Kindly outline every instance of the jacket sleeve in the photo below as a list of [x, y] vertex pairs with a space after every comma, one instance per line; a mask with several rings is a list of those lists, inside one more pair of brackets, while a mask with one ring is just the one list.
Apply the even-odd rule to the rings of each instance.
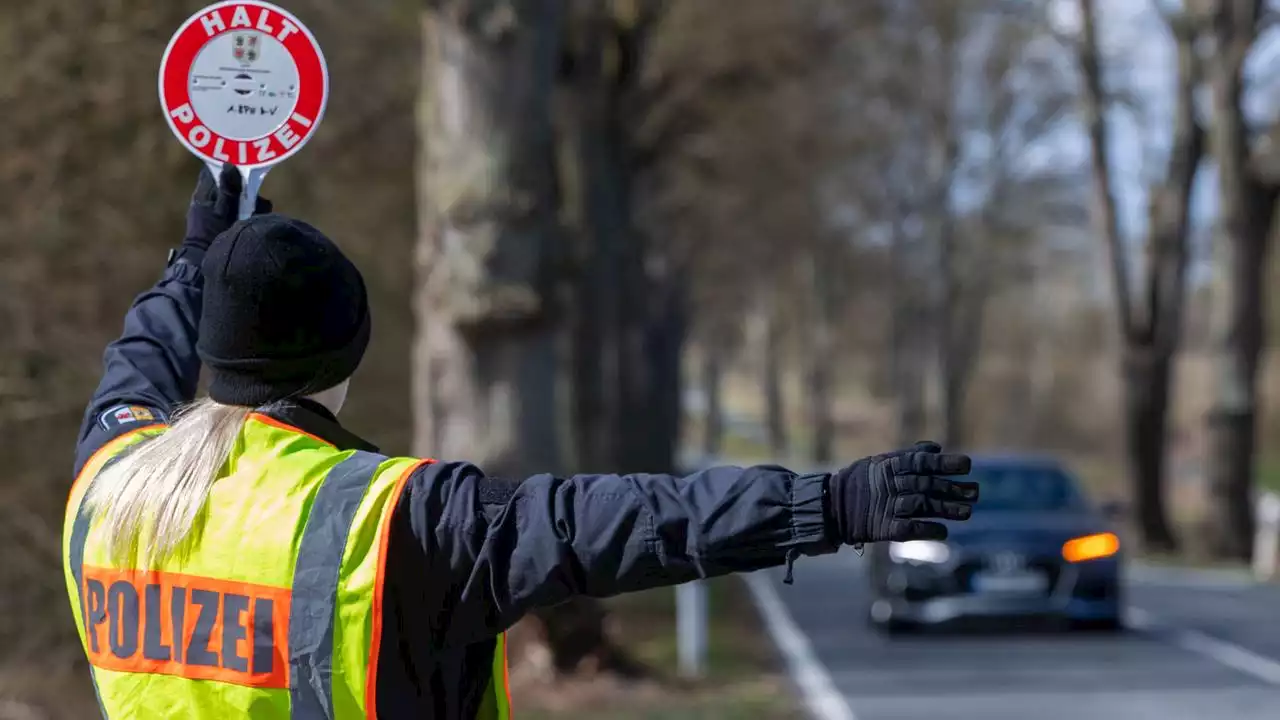
[[78, 438], [75, 463], [76, 475], [98, 448], [119, 435], [146, 425], [167, 422], [175, 407], [194, 399], [201, 365], [195, 350], [202, 297], [201, 250], [185, 249], [169, 263], [159, 283], [136, 298], [126, 315], [122, 335], [105, 349], [103, 376], [86, 410]]
[[430, 601], [439, 642], [447, 647], [478, 641], [507, 629], [529, 610], [554, 605], [577, 595], [601, 597], [779, 565], [800, 554], [814, 555], [837, 549], [827, 536], [825, 502], [828, 474], [802, 475], [774, 466], [712, 468], [684, 477], [657, 474], [617, 475], [581, 475], [565, 479], [541, 474], [518, 483], [488, 477], [468, 462], [424, 465], [410, 482], [405, 499], [414, 537], [421, 544], [430, 584], [442, 589]]

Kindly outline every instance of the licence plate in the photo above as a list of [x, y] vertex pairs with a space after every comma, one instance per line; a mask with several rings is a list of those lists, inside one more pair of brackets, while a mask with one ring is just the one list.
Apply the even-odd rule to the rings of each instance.
[[1039, 594], [1048, 590], [1048, 579], [1044, 574], [1035, 572], [1024, 572], [1005, 574], [979, 573], [973, 576], [973, 590], [982, 593], [1017, 594]]

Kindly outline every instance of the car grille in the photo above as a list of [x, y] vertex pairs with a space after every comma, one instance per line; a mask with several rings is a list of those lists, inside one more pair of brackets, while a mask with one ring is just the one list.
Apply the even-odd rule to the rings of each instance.
[[[953, 573], [956, 589], [960, 592], [973, 592], [973, 578], [978, 572], [991, 569], [989, 557], [976, 557], [963, 560], [956, 567]], [[1026, 558], [1026, 569], [1042, 573], [1047, 577], [1048, 581], [1046, 595], [1052, 593], [1057, 584], [1062, 571], [1062, 564], [1059, 560], [1041, 557]]]
[[1060, 575], [1062, 571], [1062, 563], [1056, 560], [1040, 559], [1033, 559], [1028, 563], [1028, 567], [1033, 570], [1044, 573], [1048, 579], [1048, 587], [1050, 593], [1057, 586]]

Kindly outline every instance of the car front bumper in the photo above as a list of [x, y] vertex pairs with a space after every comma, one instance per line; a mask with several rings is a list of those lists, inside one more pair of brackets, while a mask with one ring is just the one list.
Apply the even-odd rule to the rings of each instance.
[[974, 618], [1025, 618], [1046, 617], [1073, 620], [1107, 620], [1119, 617], [1119, 608], [1116, 602], [1070, 599], [1064, 602], [1052, 602], [1041, 599], [997, 598], [982, 596], [951, 596], [916, 602], [910, 602], [899, 599], [883, 599], [876, 602], [888, 603], [887, 609], [873, 608], [877, 620], [889, 620], [919, 624], [940, 624]]
[[875, 600], [871, 609], [872, 618], [879, 622], [893, 621], [917, 624], [939, 624], [971, 618], [1016, 618], [1047, 617], [1071, 620], [1110, 620], [1120, 616], [1119, 561], [1112, 558], [1076, 564], [1058, 563], [1047, 569], [1050, 581], [1047, 591], [1034, 593], [997, 593], [976, 591], [971, 585], [974, 566], [981, 567], [981, 561], [945, 566], [898, 564], [891, 568], [888, 580], [890, 591]]

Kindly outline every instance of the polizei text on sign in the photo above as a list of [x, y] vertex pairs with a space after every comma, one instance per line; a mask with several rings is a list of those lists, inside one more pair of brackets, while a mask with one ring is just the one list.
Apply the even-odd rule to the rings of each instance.
[[189, 18], [175, 34], [166, 51], [160, 74], [160, 97], [169, 125], [189, 150], [213, 166], [230, 161], [245, 170], [273, 165], [296, 152], [305, 143], [323, 115], [328, 89], [327, 71], [319, 47], [311, 33], [293, 16], [269, 3], [249, 1], [213, 4]]

